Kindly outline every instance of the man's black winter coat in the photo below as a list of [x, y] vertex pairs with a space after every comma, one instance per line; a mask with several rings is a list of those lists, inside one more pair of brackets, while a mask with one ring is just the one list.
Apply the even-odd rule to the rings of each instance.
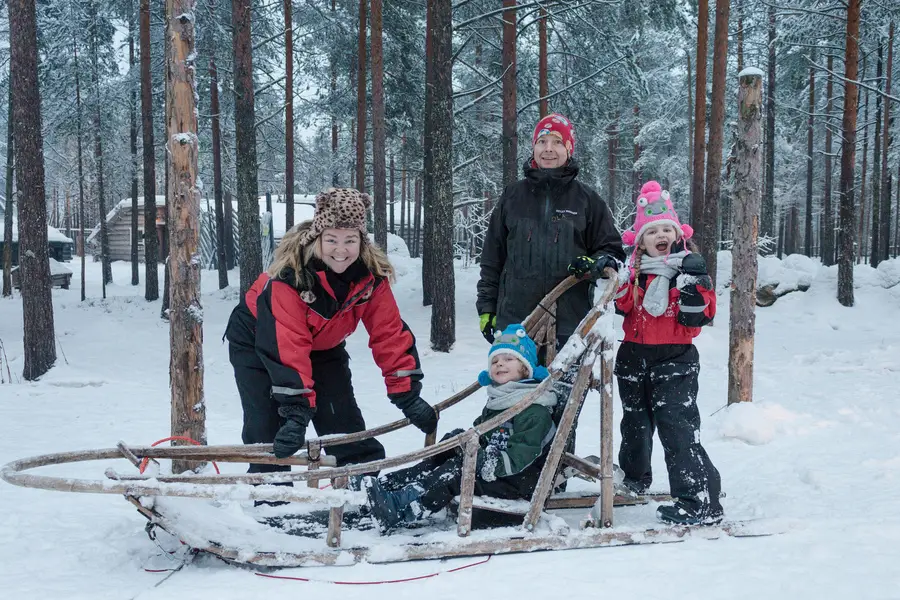
[[[568, 275], [567, 267], [576, 256], [605, 254], [622, 261], [625, 257], [620, 235], [616, 228], [609, 208], [595, 191], [575, 179], [580, 169], [574, 159], [558, 169], [537, 169], [529, 159], [524, 166], [525, 178], [507, 187], [492, 214], [483, 247], [476, 305], [478, 313], [496, 313], [496, 329], [504, 329], [508, 324], [522, 322], [548, 292]], [[593, 284], [584, 281], [571, 288], [558, 301], [557, 335], [569, 336], [591, 307]]]

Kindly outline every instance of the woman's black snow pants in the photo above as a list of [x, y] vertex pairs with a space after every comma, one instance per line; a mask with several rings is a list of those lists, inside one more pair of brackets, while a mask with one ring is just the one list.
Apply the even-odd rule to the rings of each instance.
[[[317, 435], [351, 433], [366, 430], [365, 422], [354, 396], [349, 365], [349, 356], [345, 348], [345, 343], [331, 349], [310, 352], [316, 400], [316, 410], [312, 420]], [[243, 422], [242, 439], [245, 444], [272, 443], [284, 420], [278, 413], [278, 403], [271, 395], [271, 381], [267, 372], [253, 349], [229, 343], [229, 355], [243, 408]], [[336, 458], [338, 466], [353, 463], [360, 463], [383, 459], [385, 455], [384, 446], [373, 437], [359, 442], [329, 447], [324, 451]], [[255, 473], [291, 470], [289, 466], [261, 464], [251, 464], [248, 472]]]
[[718, 510], [721, 485], [720, 475], [699, 441], [700, 417], [696, 401], [698, 391], [699, 355], [694, 344], [647, 345], [625, 342], [620, 345], [614, 368], [624, 411], [621, 426], [622, 440], [619, 453], [619, 464], [625, 474], [625, 483], [635, 491], [646, 492], [652, 482], [651, 457], [654, 430], [658, 430], [665, 457], [672, 496], [694, 506]]

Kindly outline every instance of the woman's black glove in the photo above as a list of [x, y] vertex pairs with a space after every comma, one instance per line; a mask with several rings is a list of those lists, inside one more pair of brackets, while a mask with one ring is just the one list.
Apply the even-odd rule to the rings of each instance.
[[438, 417], [434, 408], [420, 397], [416, 396], [409, 400], [403, 403], [396, 403], [402, 411], [405, 417], [409, 419], [412, 424], [426, 434], [430, 434], [436, 430], [438, 421]]
[[279, 414], [287, 420], [279, 429], [275, 437], [273, 445], [273, 452], [277, 458], [285, 458], [291, 456], [304, 446], [307, 425], [314, 411], [306, 406], [296, 405], [282, 405], [278, 410]]

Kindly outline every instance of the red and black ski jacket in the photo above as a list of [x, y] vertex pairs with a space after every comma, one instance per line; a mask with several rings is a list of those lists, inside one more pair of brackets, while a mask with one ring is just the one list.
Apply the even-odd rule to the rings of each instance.
[[693, 344], [693, 338], [699, 335], [701, 327], [711, 322], [716, 313], [716, 296], [711, 287], [711, 281], [708, 275], [696, 278], [695, 282], [685, 284], [679, 289], [676, 276], [671, 279], [669, 293], [669, 303], [665, 312], [657, 318], [643, 309], [643, 297], [647, 286], [657, 275], [640, 274], [637, 296], [637, 307], [635, 307], [634, 284], [633, 279], [619, 288], [615, 301], [616, 311], [624, 316], [623, 328], [625, 333], [624, 341], [650, 345], [675, 344]]
[[381, 368], [389, 397], [396, 405], [420, 394], [422, 373], [413, 334], [402, 320], [388, 280], [374, 276], [368, 269], [362, 268], [362, 277], [350, 283], [345, 300], [339, 302], [322, 266], [323, 270], [314, 270], [314, 285], [310, 291], [299, 290], [293, 286], [293, 273], [284, 273], [274, 280], [264, 273], [253, 283], [231, 315], [225, 336], [233, 344], [255, 351], [271, 378], [273, 396], [281, 404], [306, 404], [313, 409], [316, 403], [310, 352], [335, 348], [354, 332], [361, 320], [370, 336], [369, 344], [376, 364]]

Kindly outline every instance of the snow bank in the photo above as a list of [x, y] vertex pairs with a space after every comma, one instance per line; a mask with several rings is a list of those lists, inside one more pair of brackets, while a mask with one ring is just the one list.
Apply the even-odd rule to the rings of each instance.
[[766, 445], [773, 441], [779, 433], [783, 432], [785, 424], [798, 420], [798, 415], [777, 404], [758, 402], [733, 404], [726, 409], [725, 416], [718, 421], [718, 433], [722, 438], [740, 441], [750, 445]]
[[876, 270], [881, 282], [881, 286], [886, 289], [892, 288], [900, 284], [900, 258], [896, 258], [887, 261], [881, 262]]

